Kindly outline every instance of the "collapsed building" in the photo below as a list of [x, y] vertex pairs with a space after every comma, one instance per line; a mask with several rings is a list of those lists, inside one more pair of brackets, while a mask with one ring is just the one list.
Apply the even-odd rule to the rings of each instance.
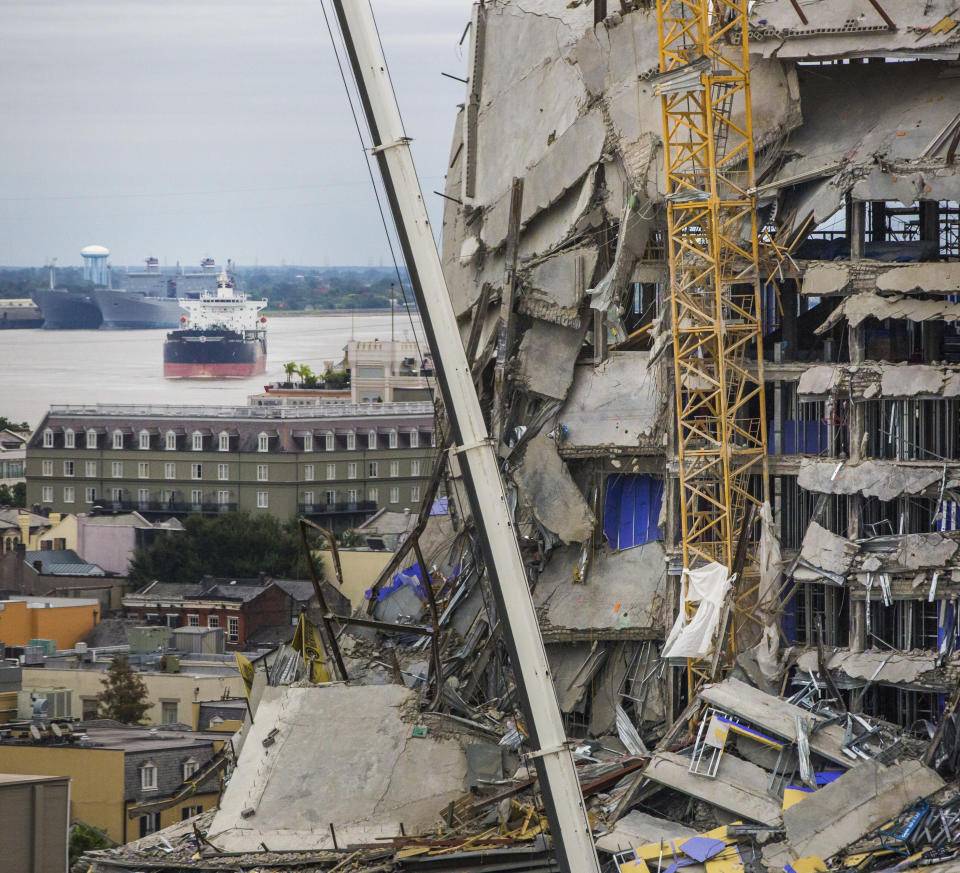
[[[500, 0], [475, 4], [469, 32], [469, 80], [455, 126], [445, 188], [442, 254], [447, 285], [502, 469], [568, 736], [579, 742], [585, 790], [600, 846], [624, 870], [702, 865], [711, 873], [743, 868], [812, 873], [846, 857], [857, 870], [879, 869], [890, 846], [927, 864], [955, 852], [957, 703], [960, 576], [960, 231], [960, 16], [948, 0], [757, 0], [750, 11], [752, 112], [759, 216], [772, 252], [762, 283], [762, 346], [750, 352], [764, 367], [770, 494], [767, 553], [776, 576], [775, 637], [737, 655], [732, 677], [690, 693], [685, 651], [674, 647], [677, 617], [684, 615], [670, 294], [656, 4], [642, 0]], [[358, 661], [365, 676], [419, 687], [426, 709], [509, 750], [524, 748], [519, 702], [454, 451], [445, 453], [424, 498], [427, 508], [443, 482], [450, 516], [422, 516], [372, 589], [361, 616], [333, 618]], [[443, 753], [451, 782], [428, 788], [437, 801], [437, 843], [395, 842], [391, 859], [357, 847], [354, 869], [484, 869], [463, 853], [525, 839], [508, 812], [489, 818], [490, 804], [515, 798], [535, 780], [500, 761], [471, 807], [456, 801], [459, 756], [475, 755], [459, 740]], [[231, 798], [238, 847], [275, 845], [276, 833], [239, 822], [253, 807]], [[554, 869], [542, 853], [485, 869]], [[302, 830], [326, 851], [337, 842], [327, 820]], [[486, 842], [464, 841], [471, 822], [482, 822]], [[257, 758], [251, 796], [267, 766]], [[342, 862], [333, 856], [315, 861], [319, 870]], [[389, 809], [387, 829], [405, 830]], [[716, 638], [718, 600], [707, 632]]]

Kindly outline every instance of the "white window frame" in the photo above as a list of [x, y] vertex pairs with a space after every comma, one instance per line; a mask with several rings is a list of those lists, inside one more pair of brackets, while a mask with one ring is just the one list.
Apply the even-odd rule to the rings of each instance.
[[304, 476], [303, 474], [304, 481], [314, 481], [315, 477], [315, 464], [305, 464], [303, 470], [304, 468]]
[[190, 463], [191, 480], [202, 480], [203, 477], [202, 472], [202, 463]]
[[141, 791], [158, 791], [158, 768], [151, 762], [145, 762], [140, 768], [140, 787]]
[[96, 488], [91, 486], [84, 489], [85, 503], [92, 504], [96, 502]]
[[199, 764], [195, 759], [191, 758], [184, 762], [182, 767], [183, 781], [185, 782], [199, 770]]
[[55, 444], [55, 439], [53, 429], [48, 428], [43, 431], [43, 448], [53, 448]]
[[203, 494], [202, 489], [191, 489], [191, 504], [197, 506], [202, 505], [203, 499]]
[[143, 461], [138, 462], [138, 479], [150, 479], [150, 466], [149, 462]]
[[269, 509], [269, 491], [257, 491], [257, 509]]
[[256, 471], [256, 481], [261, 482], [269, 482], [269, 464], [258, 464]]
[[112, 502], [117, 503], [121, 502], [123, 497], [123, 489], [118, 487], [112, 487], [111, 490], [111, 496]]
[[399, 487], [391, 487], [389, 491], [389, 501], [391, 504], [395, 504], [399, 503]]
[[347, 478], [352, 480], [357, 478], [357, 462], [349, 462], [347, 465]]
[[347, 450], [355, 450], [356, 441], [356, 437], [355, 432], [349, 431], [346, 435], [346, 446]]
[[227, 505], [231, 502], [230, 497], [231, 492], [228, 490], [218, 490], [217, 495], [217, 501], [218, 505], [222, 506]]
[[75, 503], [75, 488], [72, 486], [65, 486], [63, 490], [63, 502], [67, 504], [71, 504]]
[[218, 435], [218, 450], [221, 452], [229, 452], [230, 448], [230, 436], [228, 432], [224, 431]]
[[64, 447], [71, 449], [76, 447], [75, 440], [75, 434], [74, 429], [68, 428], [64, 430]]
[[45, 477], [52, 477], [54, 474], [54, 464], [53, 460], [49, 459], [43, 459], [42, 462], [42, 475]]
[[369, 430], [367, 437], [367, 446], [368, 450], [377, 450], [377, 430]]
[[140, 450], [150, 450], [150, 435], [149, 431], [141, 430], [138, 435], [138, 446]]
[[336, 479], [336, 465], [333, 463], [328, 463], [326, 466], [326, 479], [329, 481]]
[[176, 451], [176, 435], [175, 431], [170, 430], [165, 433], [165, 450], [170, 451]]
[[303, 492], [303, 502], [305, 506], [312, 507], [315, 502], [315, 492], [311, 490]]
[[200, 627], [199, 614], [189, 614], [186, 616], [187, 620], [187, 627]]
[[117, 450], [122, 450], [124, 447], [124, 433], [120, 430], [115, 430], [112, 435], [112, 449]]
[[335, 434], [332, 432], [327, 432], [325, 436], [325, 450], [329, 452], [335, 450]]
[[98, 436], [96, 430], [92, 429], [87, 429], [85, 437], [85, 444], [87, 449], [97, 449]]
[[217, 466], [217, 477], [218, 481], [225, 481], [229, 480], [230, 476], [229, 471], [229, 463], [219, 463]]
[[391, 478], [395, 478], [399, 477], [399, 461], [390, 461], [389, 474]]
[[334, 489], [328, 489], [325, 494], [326, 500], [327, 505], [331, 505], [336, 503], [337, 499], [337, 491]]
[[164, 462], [164, 478], [168, 480], [176, 479], [176, 462]]
[[124, 474], [124, 461], [111, 461], [111, 478], [123, 478]]
[[378, 461], [370, 461], [368, 466], [368, 470], [369, 478], [379, 478], [379, 465]]
[[88, 478], [97, 478], [97, 462], [89, 460], [85, 462], [85, 476]]
[[347, 494], [347, 502], [351, 504], [356, 504], [358, 501], [358, 493], [357, 489], [348, 489]]
[[41, 491], [41, 503], [53, 504], [53, 486], [42, 486]]
[[410, 444], [410, 448], [419, 448], [419, 430], [412, 430], [409, 435]]
[[199, 431], [194, 431], [191, 436], [191, 451], [203, 451], [203, 434]]
[[417, 477], [421, 475], [421, 468], [420, 459], [411, 459], [410, 475], [413, 477]]
[[379, 489], [375, 488], [368, 488], [367, 495], [367, 499], [369, 502], [378, 503], [379, 499]]
[[269, 451], [269, 435], [264, 432], [258, 433], [257, 451], [263, 453]]
[[303, 448], [304, 452], [312, 452], [314, 449], [314, 438], [312, 433], [304, 434], [304, 444]]
[[228, 642], [239, 643], [240, 636], [239, 633], [239, 617], [235, 616], [228, 616], [227, 621], [227, 627], [226, 638]]
[[147, 488], [139, 488], [138, 491], [137, 501], [139, 505], [141, 505], [149, 503], [150, 495], [150, 490]]
[[389, 432], [389, 449], [396, 449], [398, 446], [398, 434], [396, 429], [391, 429]]
[[218, 628], [220, 627], [218, 614], [210, 613], [208, 615], [208, 619], [207, 628]]
[[431, 429], [430, 434], [430, 447], [436, 447], [436, 431]]
[[411, 502], [415, 504], [419, 503], [421, 498], [420, 493], [420, 485], [416, 485], [411, 487]]
[[73, 477], [75, 472], [75, 465], [73, 460], [67, 459], [63, 461], [63, 477]]

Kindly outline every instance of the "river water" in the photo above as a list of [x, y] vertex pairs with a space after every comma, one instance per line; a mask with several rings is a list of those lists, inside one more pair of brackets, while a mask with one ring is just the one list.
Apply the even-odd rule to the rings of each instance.
[[[247, 395], [262, 392], [264, 384], [284, 378], [283, 365], [292, 360], [322, 373], [326, 361], [340, 361], [351, 334], [358, 340], [390, 339], [391, 315], [344, 315], [279, 316], [269, 320], [267, 373], [247, 379], [207, 380], [166, 380], [162, 374], [162, 344], [166, 330], [121, 331], [49, 330], [36, 329], [0, 331], [0, 414], [16, 421], [24, 420], [36, 427], [51, 404], [76, 403], [123, 403], [247, 405]], [[410, 321], [398, 313], [395, 324], [397, 341], [412, 339]], [[423, 335], [417, 322], [417, 332], [422, 344]]]

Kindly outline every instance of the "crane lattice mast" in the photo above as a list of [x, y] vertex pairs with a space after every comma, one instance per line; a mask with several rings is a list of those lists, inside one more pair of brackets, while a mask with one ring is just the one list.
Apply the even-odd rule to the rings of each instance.
[[[689, 570], [713, 561], [741, 571], [735, 589], [726, 654], [731, 659], [740, 641], [753, 637], [760, 627], [753, 610], [757, 597], [756, 538], [751, 520], [767, 494], [766, 431], [756, 201], [750, 190], [755, 186], [748, 45], [748, 0], [658, 0], [660, 70], [657, 87], [662, 103], [667, 189], [667, 220], [674, 361], [683, 564]], [[689, 693], [716, 673], [724, 628], [720, 627], [713, 659], [688, 663]], [[736, 554], [746, 520], [746, 551]]]

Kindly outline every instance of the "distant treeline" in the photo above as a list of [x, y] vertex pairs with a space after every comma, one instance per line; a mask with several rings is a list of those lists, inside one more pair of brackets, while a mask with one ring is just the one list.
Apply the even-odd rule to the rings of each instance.
[[[270, 308], [295, 311], [312, 310], [389, 309], [391, 294], [403, 306], [403, 296], [393, 268], [372, 267], [237, 266], [236, 273], [238, 287], [252, 297], [268, 299]], [[44, 267], [0, 267], [0, 299], [26, 298], [34, 289], [48, 287], [49, 271]], [[56, 286], [77, 290], [91, 287], [82, 278], [82, 269], [78, 267], [63, 267], [56, 270]], [[406, 272], [401, 271], [408, 304], [415, 307]], [[114, 287], [123, 288], [124, 269], [116, 268], [113, 277]]]

